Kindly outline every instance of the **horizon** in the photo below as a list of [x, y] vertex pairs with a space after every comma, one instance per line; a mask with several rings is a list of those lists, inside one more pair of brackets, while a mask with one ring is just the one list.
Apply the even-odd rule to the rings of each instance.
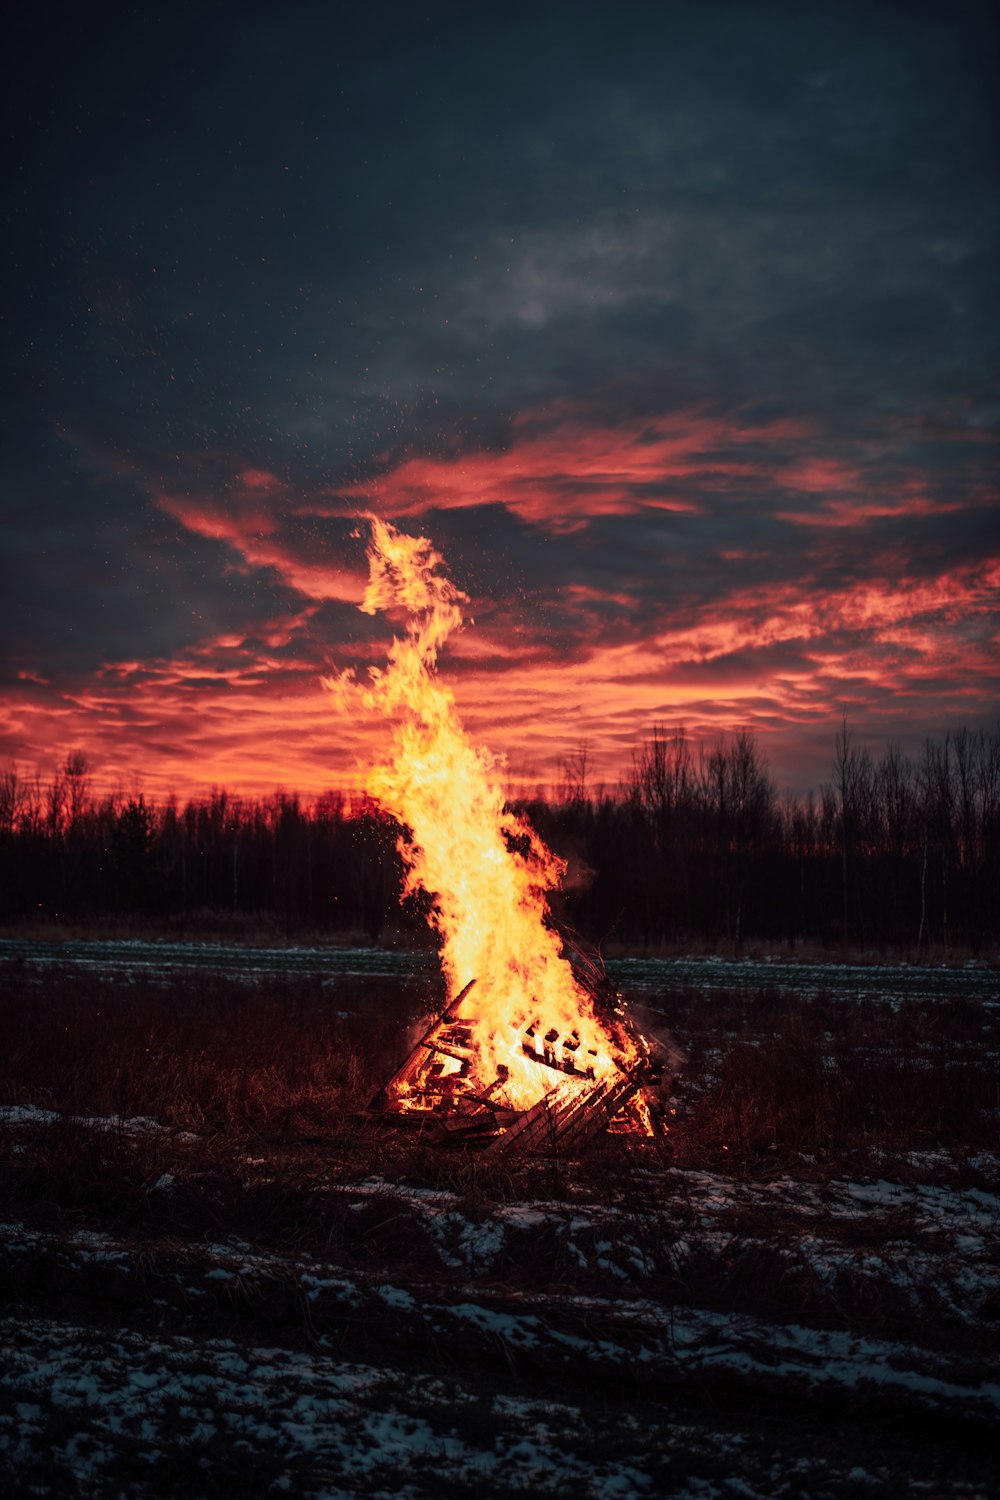
[[[846, 729], [848, 748], [876, 765], [890, 752], [898, 749], [911, 773], [918, 774], [921, 756], [930, 747], [940, 750], [953, 743], [955, 736], [964, 733], [1000, 738], [1000, 717], [991, 725], [975, 729], [959, 724], [939, 735], [926, 735], [912, 754], [895, 738], [878, 744], [863, 741], [849, 722], [831, 726], [829, 773], [823, 780], [800, 789], [777, 779], [765, 745], [752, 731], [735, 730], [718, 734], [711, 740], [697, 742], [680, 727], [678, 733], [658, 725], [634, 747], [634, 757], [626, 771], [613, 782], [599, 777], [590, 757], [590, 746], [580, 743], [565, 756], [557, 779], [546, 783], [526, 774], [518, 778], [501, 766], [496, 772], [507, 802], [527, 804], [540, 801], [554, 807], [569, 804], [577, 794], [592, 804], [623, 799], [630, 792], [630, 779], [642, 751], [657, 738], [672, 746], [682, 739], [691, 757], [692, 772], [700, 775], [714, 750], [731, 750], [740, 733], [749, 732], [760, 758], [761, 770], [771, 783], [777, 804], [790, 800], [801, 807], [835, 787], [836, 740]], [[152, 809], [161, 809], [174, 800], [179, 806], [204, 804], [221, 795], [245, 806], [288, 798], [313, 811], [324, 797], [343, 801], [347, 817], [355, 817], [364, 806], [378, 801], [366, 789], [363, 776], [355, 783], [329, 781], [309, 787], [286, 782], [241, 784], [220, 781], [182, 785], [147, 780], [139, 771], [126, 778], [102, 778], [81, 747], [75, 746], [56, 758], [47, 772], [9, 760], [0, 772], [42, 797], [57, 783], [69, 785], [68, 765], [75, 758], [80, 757], [80, 782], [93, 805], [141, 799]], [[586, 762], [581, 785], [580, 754]]]

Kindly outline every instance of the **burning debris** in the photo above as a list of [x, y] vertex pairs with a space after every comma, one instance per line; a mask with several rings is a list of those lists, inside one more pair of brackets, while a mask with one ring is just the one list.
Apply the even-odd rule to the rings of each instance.
[[443, 573], [443, 561], [425, 538], [411, 538], [374, 518], [368, 554], [371, 576], [361, 609], [405, 613], [405, 634], [392, 640], [385, 669], [371, 667], [365, 687], [347, 673], [330, 686], [359, 694], [365, 708], [394, 723], [393, 756], [369, 775], [367, 789], [402, 826], [399, 846], [407, 871], [404, 895], [421, 890], [431, 894], [430, 923], [441, 938], [440, 960], [451, 1001], [372, 1104], [392, 1117], [433, 1125], [442, 1140], [482, 1141], [492, 1150], [580, 1147], [606, 1127], [658, 1134], [657, 1086], [663, 1062], [659, 1047], [634, 1028], [598, 957], [552, 919], [547, 899], [567, 868], [524, 819], [505, 804], [498, 764], [485, 748], [473, 744], [458, 715], [453, 696], [436, 675], [437, 653], [452, 632], [461, 627], [467, 598]]
[[597, 956], [588, 955], [574, 938], [575, 969], [585, 957], [600, 984], [591, 991], [595, 1011], [605, 1010], [606, 1026], [628, 1030], [637, 1049], [637, 1061], [599, 1077], [597, 1049], [583, 1047], [578, 1027], [565, 1035], [536, 1018], [523, 1030], [520, 1049], [536, 1070], [537, 1098], [527, 1109], [511, 1104], [509, 1066], [499, 1062], [494, 1078], [483, 1086], [478, 1065], [475, 980], [462, 990], [420, 1038], [404, 1062], [372, 1100], [370, 1112], [404, 1123], [428, 1127], [440, 1144], [458, 1141], [484, 1145], [490, 1152], [580, 1149], [603, 1130], [652, 1136], [666, 1133], [661, 1102], [665, 1066], [671, 1059], [662, 1043], [634, 1032], [620, 997], [612, 990]]

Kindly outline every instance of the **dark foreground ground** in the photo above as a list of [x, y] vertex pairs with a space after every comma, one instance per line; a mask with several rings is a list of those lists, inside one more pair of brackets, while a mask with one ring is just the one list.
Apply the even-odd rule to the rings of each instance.
[[984, 969], [980, 992], [959, 999], [682, 988], [647, 997], [646, 1026], [669, 1025], [687, 1057], [676, 1079], [670, 1140], [657, 1144], [610, 1138], [580, 1160], [503, 1161], [433, 1150], [417, 1136], [357, 1123], [353, 1113], [406, 1051], [408, 1031], [433, 999], [425, 980], [269, 976], [253, 983], [219, 973], [120, 974], [12, 964], [0, 974], [0, 1477], [4, 1493], [19, 1496], [596, 1496], [994, 1496], [1000, 1489], [1000, 1119], [998, 975]]

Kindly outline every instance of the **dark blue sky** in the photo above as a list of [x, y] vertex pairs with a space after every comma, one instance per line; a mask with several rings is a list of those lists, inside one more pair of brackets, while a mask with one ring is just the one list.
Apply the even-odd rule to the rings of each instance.
[[364, 562], [356, 516], [371, 509], [435, 539], [476, 616], [443, 663], [471, 726], [523, 774], [548, 780], [579, 739], [590, 741], [597, 774], [613, 781], [653, 723], [686, 723], [698, 738], [750, 725], [782, 780], [801, 787], [823, 780], [843, 709], [862, 737], [918, 743], [960, 723], [994, 722], [1000, 701], [1000, 530], [997, 505], [998, 31], [986, 4], [369, 6], [353, 18], [328, 5], [22, 9], [13, 30], [5, 203], [4, 627], [2, 752], [43, 771], [80, 746], [103, 782], [140, 775], [150, 787], [345, 783], [371, 745], [323, 696], [319, 674], [382, 655], [386, 628], [357, 612]]

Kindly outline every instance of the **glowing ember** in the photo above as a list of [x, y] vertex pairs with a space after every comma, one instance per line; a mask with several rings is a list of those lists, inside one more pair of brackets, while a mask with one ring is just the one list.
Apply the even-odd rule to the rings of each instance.
[[[399, 842], [407, 870], [405, 894], [421, 889], [433, 897], [429, 920], [441, 937], [440, 959], [452, 1004], [388, 1088], [394, 1108], [441, 1110], [460, 1097], [486, 1099], [515, 1111], [527, 1111], [556, 1087], [555, 1099], [608, 1093], [648, 1060], [649, 1048], [622, 1020], [613, 995], [604, 1000], [576, 974], [548, 917], [547, 893], [557, 886], [566, 868], [523, 818], [505, 807], [496, 760], [486, 749], [472, 744], [459, 719], [452, 694], [436, 675], [437, 652], [462, 621], [467, 598], [443, 573], [443, 560], [426, 538], [413, 538], [374, 518], [368, 552], [370, 579], [361, 608], [366, 612], [405, 611], [405, 633], [392, 641], [385, 669], [371, 668], [369, 684], [354, 686], [366, 708], [394, 722], [392, 757], [368, 776], [367, 789], [405, 828]], [[349, 672], [332, 687], [347, 690], [353, 681]]]

